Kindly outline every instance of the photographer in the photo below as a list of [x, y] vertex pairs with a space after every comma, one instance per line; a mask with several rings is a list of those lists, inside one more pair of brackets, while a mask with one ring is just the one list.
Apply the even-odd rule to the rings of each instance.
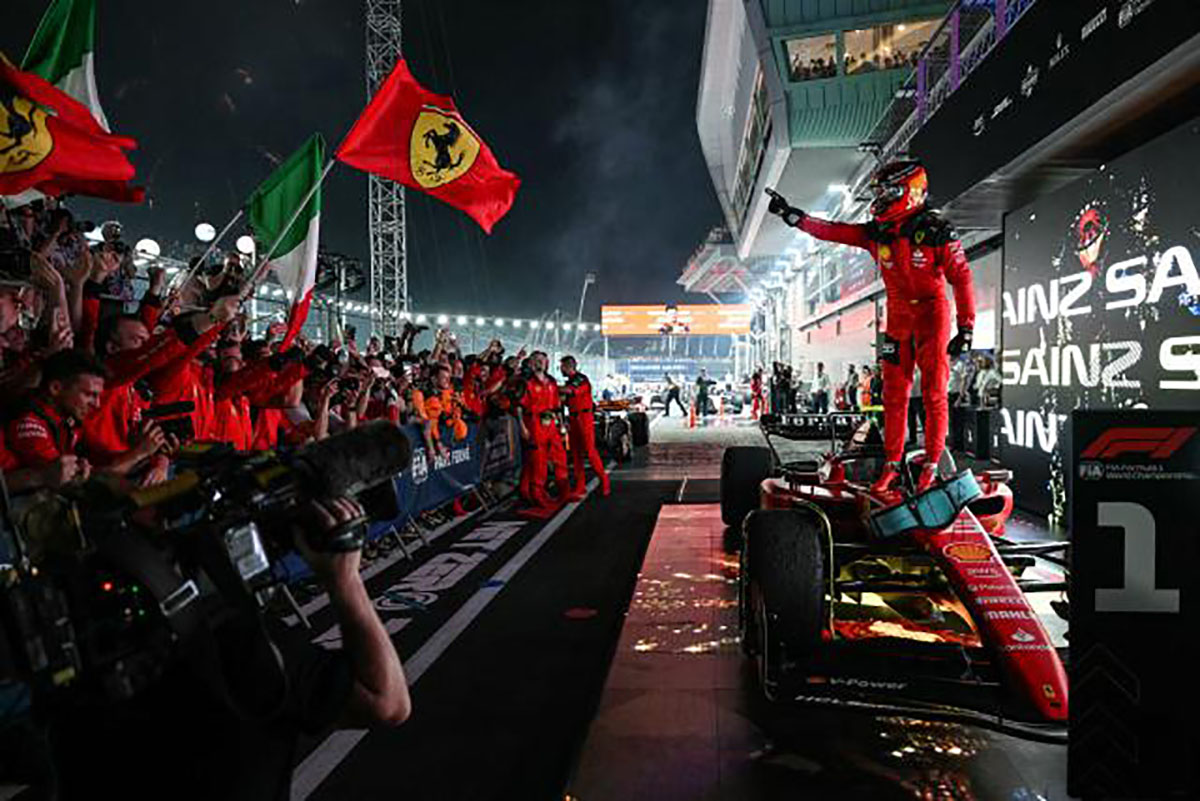
[[331, 726], [357, 727], [400, 724], [410, 715], [411, 703], [401, 662], [372, 605], [359, 573], [361, 552], [317, 553], [308, 548], [305, 535], [329, 531], [363, 517], [363, 509], [353, 500], [341, 499], [311, 503], [296, 519], [296, 544], [328, 592], [340, 626], [344, 650], [332, 651], [313, 646], [304, 637], [272, 632], [275, 648], [264, 648], [259, 639], [236, 625], [218, 633], [218, 646], [228, 686], [260, 704], [276, 690], [281, 696], [270, 713], [240, 716], [215, 692], [204, 667], [183, 659], [174, 660], [159, 681], [129, 701], [98, 706], [58, 703], [50, 714], [50, 740], [62, 801], [103, 798], [283, 801], [288, 798], [301, 734], [316, 735]]

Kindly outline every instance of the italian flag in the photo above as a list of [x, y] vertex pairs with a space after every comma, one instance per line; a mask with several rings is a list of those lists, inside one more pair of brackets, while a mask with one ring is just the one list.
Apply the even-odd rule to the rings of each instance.
[[321, 200], [320, 186], [325, 158], [325, 142], [319, 134], [314, 134], [305, 144], [288, 158], [251, 196], [247, 205], [248, 216], [256, 238], [258, 251], [269, 258], [270, 266], [291, 302], [287, 333], [280, 347], [287, 348], [300, 331], [307, 317], [316, 278]]
[[96, 8], [94, 0], [53, 0], [41, 21], [21, 65], [22, 70], [36, 74], [88, 108], [101, 127], [106, 131], [111, 130], [100, 103], [95, 76], [94, 53]]

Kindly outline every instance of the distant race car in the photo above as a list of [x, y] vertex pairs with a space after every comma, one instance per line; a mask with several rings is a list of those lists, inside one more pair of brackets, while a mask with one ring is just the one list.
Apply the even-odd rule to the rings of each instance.
[[[885, 463], [879, 429], [861, 414], [763, 416], [767, 447], [731, 447], [724, 452], [721, 475], [721, 506], [724, 522], [740, 532], [739, 616], [743, 651], [756, 660], [762, 689], [769, 699], [887, 714], [966, 722], [1041, 741], [1065, 743], [1068, 708], [1067, 681], [1062, 658], [1025, 593], [1064, 590], [1066, 583], [1022, 579], [1037, 556], [1065, 570], [1067, 542], [1017, 544], [1005, 538], [1005, 526], [1014, 504], [1007, 470], [953, 472], [953, 465], [940, 465], [944, 479], [922, 494], [912, 492], [924, 461], [923, 450], [907, 453], [902, 494], [882, 497], [869, 489]], [[808, 441], [826, 437], [834, 447], [820, 461], [783, 459], [778, 440]]]

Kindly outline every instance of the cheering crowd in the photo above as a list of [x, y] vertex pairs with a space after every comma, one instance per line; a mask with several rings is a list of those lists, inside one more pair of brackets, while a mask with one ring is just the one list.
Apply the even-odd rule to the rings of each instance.
[[[135, 301], [133, 255], [116, 226], [106, 226], [102, 241], [90, 243], [70, 211], [50, 198], [4, 212], [0, 224], [0, 464], [10, 491], [61, 486], [99, 472], [140, 487], [167, 481], [177, 449], [192, 441], [221, 442], [241, 452], [301, 445], [377, 419], [420, 426], [428, 453], [444, 457], [475, 420], [487, 425], [512, 414], [517, 419], [525, 449], [520, 489], [528, 505], [545, 508], [583, 493], [585, 457], [608, 490], [608, 481], [594, 443], [591, 387], [570, 356], [562, 360], [563, 385], [555, 382], [545, 353], [507, 355], [498, 340], [477, 354], [464, 354], [449, 330], [434, 331], [432, 348], [413, 352], [423, 328], [407, 324], [400, 337], [372, 338], [361, 350], [351, 338], [318, 344], [299, 337], [285, 346], [286, 325], [274, 324], [256, 339], [241, 304], [245, 278], [237, 255], [189, 272], [187, 281], [173, 288], [162, 268], [149, 268], [145, 292]], [[553, 467], [557, 498], [546, 488]], [[568, 479], [567, 447], [574, 457]]]

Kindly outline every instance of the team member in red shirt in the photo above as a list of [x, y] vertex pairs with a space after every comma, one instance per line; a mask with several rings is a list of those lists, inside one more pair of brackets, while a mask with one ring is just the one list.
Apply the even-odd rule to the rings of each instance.
[[[784, 197], [773, 192], [769, 210], [789, 224], [815, 237], [868, 250], [880, 268], [887, 297], [887, 329], [881, 357], [883, 362], [884, 439], [887, 464], [874, 489], [887, 492], [899, 478], [906, 436], [907, 408], [915, 366], [920, 366], [922, 393], [926, 410], [925, 446], [927, 461], [918, 482], [918, 491], [929, 487], [936, 478], [936, 466], [943, 452], [948, 428], [948, 399], [949, 359], [970, 348], [975, 317], [975, 301], [970, 267], [953, 227], [926, 208], [928, 181], [925, 169], [916, 161], [899, 161], [880, 168], [871, 181], [875, 197], [870, 210], [874, 219], [866, 224], [835, 223], [814, 218], [790, 206]], [[958, 332], [951, 340], [949, 306], [943, 286], [947, 280], [954, 290]]]
[[83, 455], [78, 453], [80, 424], [99, 406], [104, 387], [105, 368], [89, 354], [78, 350], [65, 350], [50, 356], [42, 366], [42, 380], [36, 398], [31, 401], [26, 411], [10, 422], [6, 439], [7, 446], [21, 468], [41, 468], [67, 455]]
[[593, 391], [587, 376], [578, 371], [576, 359], [569, 355], [561, 359], [560, 368], [565, 380], [562, 392], [569, 415], [568, 435], [572, 459], [573, 481], [571, 495], [575, 498], [582, 498], [585, 492], [584, 458], [586, 457], [600, 481], [603, 495], [610, 495], [610, 481], [595, 444]]
[[544, 352], [536, 351], [530, 356], [531, 377], [526, 381], [525, 393], [521, 401], [522, 417], [522, 435], [531, 443], [528, 498], [537, 506], [545, 508], [553, 505], [546, 491], [546, 481], [551, 465], [560, 492], [565, 494], [568, 488], [566, 456], [558, 426], [558, 416], [562, 405], [557, 384], [547, 371], [549, 359]]

